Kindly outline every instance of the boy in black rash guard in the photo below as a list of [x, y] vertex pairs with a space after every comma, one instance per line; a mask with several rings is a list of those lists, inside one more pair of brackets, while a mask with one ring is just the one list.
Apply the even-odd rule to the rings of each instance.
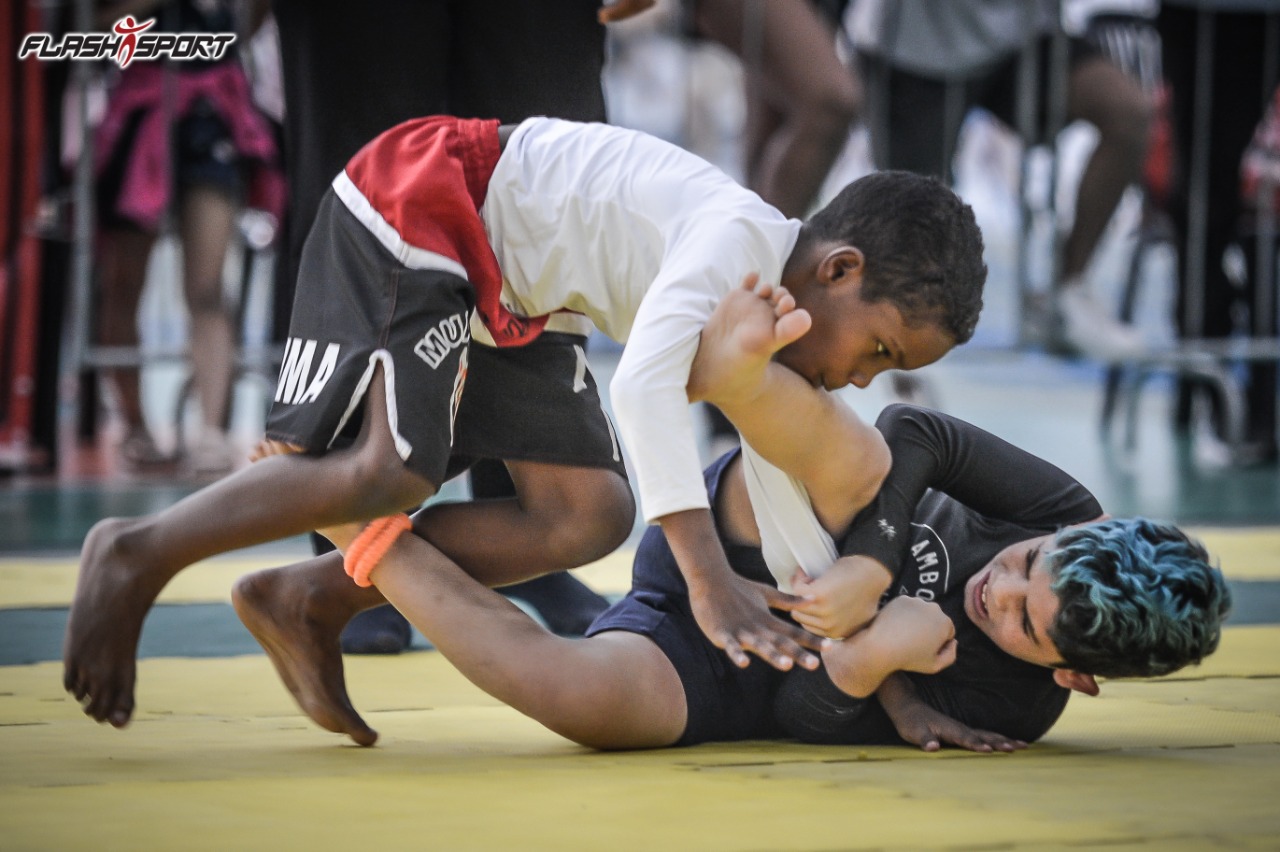
[[936, 674], [899, 676], [872, 701], [862, 701], [837, 687], [859, 694], [857, 677], [830, 665], [825, 672], [790, 674], [776, 700], [777, 721], [791, 734], [807, 741], [872, 743], [898, 741], [903, 725], [896, 732], [881, 703], [918, 694], [926, 705], [969, 726], [990, 729], [1026, 742], [1040, 738], [1061, 716], [1071, 689], [1098, 694], [1093, 676], [1158, 676], [1197, 661], [1215, 648], [1230, 598], [1219, 572], [1209, 566], [1206, 552], [1175, 528], [1145, 520], [1098, 520], [1102, 509], [1086, 489], [1063, 471], [969, 424], [933, 411], [895, 404], [876, 421], [893, 454], [894, 466], [874, 503], [861, 514], [841, 546], [844, 554], [863, 554], [895, 570], [891, 595], [936, 601], [955, 626], [959, 649], [955, 664]]
[[[726, 295], [702, 334], [688, 396], [717, 403], [741, 430], [745, 446], [712, 465], [705, 475], [719, 533], [740, 583], [767, 588], [801, 625], [825, 637], [821, 671], [758, 664], [736, 668], [697, 626], [676, 558], [659, 528], [649, 529], [636, 553], [632, 591], [600, 617], [583, 640], [554, 636], [415, 536], [400, 536], [368, 575], [381, 592], [475, 685], [573, 741], [600, 749], [637, 748], [790, 736], [825, 742], [886, 742], [901, 738], [931, 748], [944, 741], [977, 750], [1012, 749], [1043, 733], [1061, 713], [1070, 687], [1096, 691], [1091, 674], [1163, 673], [1197, 660], [1214, 649], [1227, 597], [1224, 582], [1203, 551], [1172, 529], [1141, 521], [1092, 524], [1085, 533], [1055, 533], [1065, 524], [1096, 520], [1102, 511], [1092, 496], [1063, 472], [969, 425], [933, 412], [894, 405], [872, 429], [838, 400], [772, 360], [773, 354], [808, 328], [808, 317], [783, 289], [762, 285]], [[336, 636], [350, 614], [347, 591], [313, 561], [249, 576], [233, 592], [237, 611], [271, 658], [299, 705], [321, 726], [368, 744], [377, 738], [355, 711], [345, 691]], [[1111, 646], [1081, 627], [1105, 609], [1081, 604], [1080, 590], [1108, 600], [1129, 597], [1149, 603], [1134, 632], [1109, 614], [1097, 623], [1127, 639]], [[358, 528], [324, 531], [345, 550]], [[1146, 576], [1159, 582], [1116, 592], [1117, 582]], [[1153, 546], [1131, 531], [1151, 529], [1167, 540]], [[794, 590], [801, 602], [776, 594], [775, 584]], [[846, 556], [837, 553], [831, 533], [844, 536]], [[1114, 612], [1132, 616], [1134, 607], [1123, 600]], [[910, 683], [893, 673], [922, 673]]]

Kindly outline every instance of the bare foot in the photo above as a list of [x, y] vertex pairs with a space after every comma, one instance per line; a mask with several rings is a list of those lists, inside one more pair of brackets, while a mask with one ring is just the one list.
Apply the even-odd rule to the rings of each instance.
[[690, 400], [721, 401], [739, 401], [752, 396], [761, 389], [767, 366], [776, 353], [808, 331], [812, 321], [807, 311], [797, 308], [793, 296], [784, 288], [759, 282], [756, 276], [748, 275], [741, 287], [724, 296], [704, 327], [691, 371], [688, 389]]
[[86, 538], [82, 551], [79, 574], [64, 641], [64, 687], [82, 704], [85, 714], [121, 729], [129, 723], [133, 711], [137, 644], [145, 616], [171, 573], [162, 571], [128, 546], [126, 534], [135, 523], [127, 519], [105, 519], [94, 526]]
[[265, 650], [285, 685], [301, 709], [322, 728], [337, 733], [345, 733], [360, 746], [373, 746], [379, 734], [364, 722], [351, 703], [346, 690], [340, 642], [340, 634], [351, 613], [340, 607], [328, 606], [315, 594], [309, 594], [311, 585], [300, 573], [301, 565], [258, 572], [241, 578], [233, 588], [232, 602], [241, 620]]

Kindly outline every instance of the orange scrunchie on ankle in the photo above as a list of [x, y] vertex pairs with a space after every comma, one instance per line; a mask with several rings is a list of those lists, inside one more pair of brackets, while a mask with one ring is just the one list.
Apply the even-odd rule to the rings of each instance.
[[380, 518], [369, 522], [348, 548], [344, 558], [344, 567], [346, 572], [358, 586], [367, 587], [372, 585], [369, 575], [382, 559], [399, 536], [412, 528], [412, 522], [408, 515], [402, 513]]

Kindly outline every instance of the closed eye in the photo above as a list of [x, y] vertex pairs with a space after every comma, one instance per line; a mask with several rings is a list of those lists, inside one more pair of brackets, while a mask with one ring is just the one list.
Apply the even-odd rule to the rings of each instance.
[[[1026, 602], [1027, 599], [1025, 593], [1022, 602], [1022, 624], [1023, 632], [1037, 645], [1041, 644], [1030, 617]], [[1039, 547], [1028, 551], [1025, 563], [1025, 576], [1029, 586], [1032, 567], [1040, 551]]]

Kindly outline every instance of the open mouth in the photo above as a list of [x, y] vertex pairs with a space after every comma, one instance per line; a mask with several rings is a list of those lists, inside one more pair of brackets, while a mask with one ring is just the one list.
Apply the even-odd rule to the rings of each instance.
[[991, 575], [989, 568], [980, 578], [975, 585], [972, 595], [972, 604], [975, 612], [981, 619], [985, 620], [989, 619], [989, 612], [987, 604], [987, 597], [988, 587]]

